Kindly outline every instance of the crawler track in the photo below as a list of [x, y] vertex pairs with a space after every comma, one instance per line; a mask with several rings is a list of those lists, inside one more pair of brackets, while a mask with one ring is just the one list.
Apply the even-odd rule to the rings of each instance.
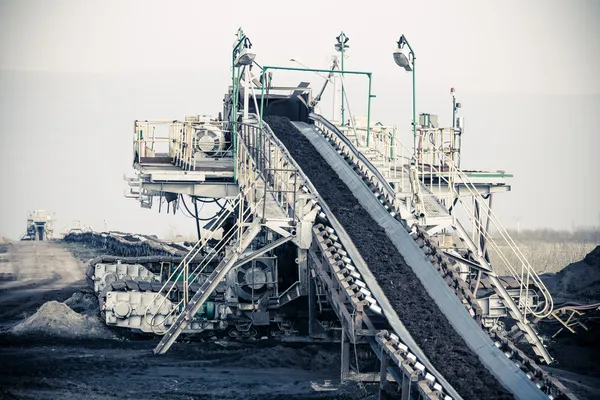
[[400, 318], [426, 355], [449, 382], [465, 399], [508, 399], [512, 397], [486, 368], [457, 333], [427, 293], [424, 287], [380, 226], [375, 222], [338, 176], [306, 138], [293, 126], [287, 118], [270, 116], [264, 119], [282, 142], [311, 181], [331, 210], [350, 236], [361, 255], [366, 262]]
[[167, 243], [151, 237], [143, 235], [134, 235], [117, 232], [110, 232], [106, 233], [96, 232], [68, 233], [64, 238], [64, 242], [84, 243], [93, 247], [105, 249], [106, 253], [117, 256], [128, 257], [156, 256], [160, 255], [169, 256], [178, 256], [183, 257], [189, 250], [175, 243]]

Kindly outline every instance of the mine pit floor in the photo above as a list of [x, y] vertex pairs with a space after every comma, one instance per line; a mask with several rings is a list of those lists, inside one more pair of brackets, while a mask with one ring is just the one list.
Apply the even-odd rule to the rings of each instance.
[[[89, 259], [104, 254], [103, 250], [84, 245], [57, 241], [48, 243], [32, 242], [1, 243], [0, 270], [11, 273], [16, 279], [0, 280], [0, 399], [144, 399], [364, 399], [364, 393], [357, 386], [346, 386], [335, 392], [314, 392], [312, 382], [339, 381], [339, 348], [335, 346], [287, 346], [268, 344], [238, 344], [229, 346], [180, 340], [165, 356], [156, 356], [152, 352], [159, 338], [126, 336], [115, 329], [115, 339], [76, 339], [39, 335], [8, 335], [8, 330], [35, 314], [42, 305], [52, 301], [67, 302], [90, 291], [83, 279], [84, 265]], [[571, 337], [555, 345], [564, 346], [561, 351], [554, 350], [557, 358], [573, 360], [546, 369], [558, 378], [582, 400], [600, 398], [600, 383], [597, 360], [593, 354], [584, 359], [590, 362], [581, 365], [581, 353], [589, 353], [590, 343], [595, 344], [600, 327], [593, 327], [592, 336]]]
[[[316, 393], [310, 383], [339, 379], [339, 351], [337, 347], [306, 346], [296, 347], [269, 344], [239, 345], [226, 348], [217, 344], [180, 341], [164, 356], [156, 356], [152, 351], [158, 342], [157, 338], [139, 337], [135, 339], [119, 330], [113, 330], [115, 339], [82, 338], [72, 339], [64, 336], [64, 330], [46, 329], [51, 334], [13, 334], [8, 331], [37, 313], [42, 305], [55, 301], [68, 303], [80, 293], [90, 292], [82, 278], [86, 260], [102, 254], [102, 250], [82, 245], [58, 242], [16, 242], [3, 245], [3, 267], [23, 279], [0, 281], [0, 399], [78, 399], [98, 400], [103, 399], [339, 399], [355, 399], [358, 392], [354, 387], [331, 392]], [[64, 307], [44, 307], [53, 312], [65, 312]]]

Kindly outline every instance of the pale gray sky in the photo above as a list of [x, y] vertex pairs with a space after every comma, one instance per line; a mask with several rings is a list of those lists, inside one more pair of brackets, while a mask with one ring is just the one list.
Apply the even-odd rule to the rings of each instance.
[[[351, 40], [346, 69], [373, 71], [373, 115], [376, 120], [402, 127], [404, 137], [410, 137], [411, 99], [411, 76], [396, 67], [391, 56], [399, 36], [404, 33], [417, 53], [417, 112], [431, 112], [449, 124], [449, 88], [455, 86], [462, 102], [466, 125], [463, 165], [472, 168], [504, 169], [515, 174], [512, 192], [498, 196], [495, 202], [500, 219], [508, 226], [516, 226], [516, 217], [522, 217], [521, 227], [565, 227], [600, 224], [600, 140], [597, 131], [600, 124], [600, 3], [596, 1], [423, 1], [416, 4], [396, 1], [342, 2], [306, 1], [301, 5], [277, 1], [165, 2], [151, 1], [0, 1], [0, 186], [2, 190], [0, 213], [0, 234], [16, 238], [24, 232], [27, 211], [38, 207], [53, 210], [62, 224], [78, 219], [99, 229], [107, 228], [161, 234], [175, 227], [183, 233], [194, 232], [193, 221], [142, 209], [132, 200], [123, 198], [123, 173], [131, 174], [131, 126], [135, 118], [183, 118], [186, 114], [219, 112], [230, 79], [230, 53], [237, 27], [241, 26], [250, 38], [262, 64], [287, 65], [293, 57], [312, 67], [328, 68], [336, 37], [342, 29]], [[364, 113], [365, 80], [347, 78], [353, 113]], [[291, 76], [279, 73], [275, 79], [309, 79], [318, 86], [323, 80], [313, 75]]]

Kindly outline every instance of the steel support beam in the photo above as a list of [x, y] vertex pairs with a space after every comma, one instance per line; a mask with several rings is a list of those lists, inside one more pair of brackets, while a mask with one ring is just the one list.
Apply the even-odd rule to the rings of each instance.
[[141, 182], [141, 188], [151, 191], [158, 192], [169, 192], [187, 195], [217, 198], [233, 199], [240, 193], [239, 186], [235, 183], [151, 183]]

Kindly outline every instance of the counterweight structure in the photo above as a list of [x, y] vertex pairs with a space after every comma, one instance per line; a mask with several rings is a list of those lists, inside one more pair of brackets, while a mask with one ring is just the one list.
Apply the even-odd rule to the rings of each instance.
[[[550, 294], [492, 211], [492, 196], [510, 190], [505, 172], [461, 169], [462, 123], [440, 128], [434, 115], [421, 114], [415, 129], [415, 149], [406, 149], [398, 139], [397, 128], [357, 121], [346, 102], [349, 124], [329, 120], [313, 112], [325, 89], [314, 98], [307, 82], [294, 87], [274, 86], [272, 70], [321, 71], [308, 69], [259, 66], [248, 37], [239, 30], [232, 54], [232, 81], [218, 117], [198, 115], [175, 121], [135, 120], [133, 135], [133, 165], [137, 175], [126, 179], [130, 187], [127, 195], [148, 209], [165, 200], [175, 209], [184, 205], [200, 224], [200, 215], [191, 212], [185, 202], [216, 202], [220, 208], [198, 241], [182, 248], [164, 249], [154, 257], [100, 258], [91, 262], [86, 276], [101, 300], [101, 311], [108, 325], [163, 335], [154, 353], [165, 354], [182, 334], [226, 335], [237, 338], [275, 338], [285, 341], [338, 342], [341, 346], [341, 379], [361, 379], [357, 353], [365, 349], [380, 359], [381, 393], [393, 389], [404, 398], [457, 399], [476, 396], [469, 385], [451, 378], [447, 363], [465, 360], [427, 342], [426, 336], [453, 346], [462, 345], [473, 358], [469, 379], [486, 381], [484, 376], [493, 376], [499, 388], [488, 387], [491, 399], [505, 389], [519, 399], [574, 398], [562, 385], [542, 371], [535, 363], [553, 361], [530, 320], [552, 314], [553, 306]], [[356, 220], [372, 221], [371, 226], [353, 227], [342, 204], [336, 204], [336, 192], [355, 207]], [[408, 320], [429, 309], [438, 326], [425, 328]], [[365, 249], [365, 242], [390, 249], [385, 265]], [[530, 343], [539, 360], [533, 361], [513, 345], [520, 336]], [[511, 276], [499, 278], [490, 259], [493, 251]], [[410, 301], [405, 285], [421, 289], [421, 304]], [[341, 70], [335, 62], [328, 76], [354, 74], [372, 74]], [[323, 184], [324, 175], [337, 185], [335, 191]]]

